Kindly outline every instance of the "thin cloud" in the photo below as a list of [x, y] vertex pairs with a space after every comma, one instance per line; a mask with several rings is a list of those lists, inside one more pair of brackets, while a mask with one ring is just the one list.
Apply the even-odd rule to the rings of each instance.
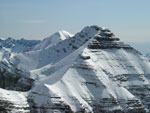
[[41, 20], [27, 20], [23, 21], [24, 23], [31, 24], [38, 24], [45, 23], [45, 21]]

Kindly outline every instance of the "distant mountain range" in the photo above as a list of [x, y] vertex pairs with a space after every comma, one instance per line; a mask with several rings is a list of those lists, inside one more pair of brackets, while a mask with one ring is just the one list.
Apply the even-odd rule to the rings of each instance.
[[16, 54], [29, 51], [32, 50], [33, 47], [41, 42], [40, 40], [28, 40], [21, 38], [23, 39], [18, 40], [14, 39], [10, 37], [6, 39], [0, 39], [0, 59], [4, 59], [5, 58], [9, 59], [9, 57], [14, 56], [12, 55]]
[[0, 74], [0, 112], [21, 113], [19, 112], [27, 113], [31, 112], [32, 113], [150, 113], [150, 60], [138, 51], [129, 45], [122, 42], [107, 28], [96, 26], [88, 26], [74, 35], [71, 34], [65, 31], [60, 31], [55, 33], [51, 36], [41, 41], [20, 39], [22, 40], [17, 40], [10, 38], [4, 40], [0, 40], [1, 49]]

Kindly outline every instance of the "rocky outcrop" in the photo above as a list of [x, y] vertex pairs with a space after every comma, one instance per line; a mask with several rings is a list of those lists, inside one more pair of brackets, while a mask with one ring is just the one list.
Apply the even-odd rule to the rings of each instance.
[[[52, 113], [56, 112], [65, 113], [75, 113], [71, 110], [70, 106], [65, 104], [61, 101], [57, 103], [49, 104], [41, 106], [39, 106], [33, 101], [35, 100], [29, 99], [28, 100], [30, 107], [30, 112], [33, 113]], [[51, 99], [54, 98], [59, 98], [57, 97], [51, 97]]]
[[126, 44], [123, 44], [125, 43], [119, 41], [120, 39], [115, 37], [115, 36], [111, 31], [107, 29], [102, 29], [104, 30], [100, 30], [102, 31], [94, 37], [94, 41], [93, 39], [92, 42], [87, 46], [91, 49], [122, 49], [120, 48], [127, 49], [133, 49], [132, 47]]
[[0, 79], [0, 88], [2, 88], [10, 90], [23, 91], [27, 91], [31, 89], [34, 81], [33, 79], [22, 77], [19, 75], [15, 76], [17, 75], [13, 75], [10, 73], [4, 72], [6, 73], [1, 73], [1, 71], [0, 72], [1, 74]]
[[2, 60], [0, 64], [1, 65], [0, 72], [0, 88], [6, 89], [9, 90], [22, 91], [26, 91], [30, 90], [33, 84], [34, 80], [28, 77], [26, 77], [30, 75], [30, 73], [26, 73], [14, 67], [13, 68], [8, 66], [8, 64], [5, 64]]
[[27, 99], [25, 95], [27, 94], [25, 93], [20, 92], [16, 91], [12, 91], [3, 89], [0, 88], [0, 113], [30, 113], [30, 110], [29, 105], [27, 101]]
[[11, 113], [15, 112], [16, 113], [30, 113], [30, 111], [29, 106], [25, 105], [20, 106], [20, 105], [13, 102], [11, 102], [8, 100], [2, 100], [0, 97], [0, 113]]

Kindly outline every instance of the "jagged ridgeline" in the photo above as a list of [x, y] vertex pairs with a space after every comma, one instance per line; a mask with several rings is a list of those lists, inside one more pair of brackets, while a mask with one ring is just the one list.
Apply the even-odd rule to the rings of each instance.
[[[60, 31], [45, 39], [35, 46], [29, 51], [19, 53], [14, 55], [6, 60], [2, 59], [6, 66], [1, 65], [0, 78], [1, 78], [0, 99], [0, 112], [17, 113], [23, 112], [28, 113], [76, 113], [150, 113], [150, 60], [147, 58], [131, 46], [123, 43], [109, 29], [96, 26], [88, 26], [76, 34], [72, 35], [65, 31]], [[18, 78], [13, 79], [14, 76]]]

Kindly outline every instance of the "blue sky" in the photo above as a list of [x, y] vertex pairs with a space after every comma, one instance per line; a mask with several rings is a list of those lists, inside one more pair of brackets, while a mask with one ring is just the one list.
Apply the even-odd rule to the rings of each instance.
[[95, 25], [104, 26], [110, 28], [116, 35], [118, 37], [123, 41], [131, 43], [150, 43], [150, 0], [0, 0], [0, 36], [5, 38], [10, 37], [18, 38], [35, 39], [42, 39], [49, 36], [55, 32], [59, 30], [65, 30], [73, 34], [79, 31], [84, 27], [90, 25]]

